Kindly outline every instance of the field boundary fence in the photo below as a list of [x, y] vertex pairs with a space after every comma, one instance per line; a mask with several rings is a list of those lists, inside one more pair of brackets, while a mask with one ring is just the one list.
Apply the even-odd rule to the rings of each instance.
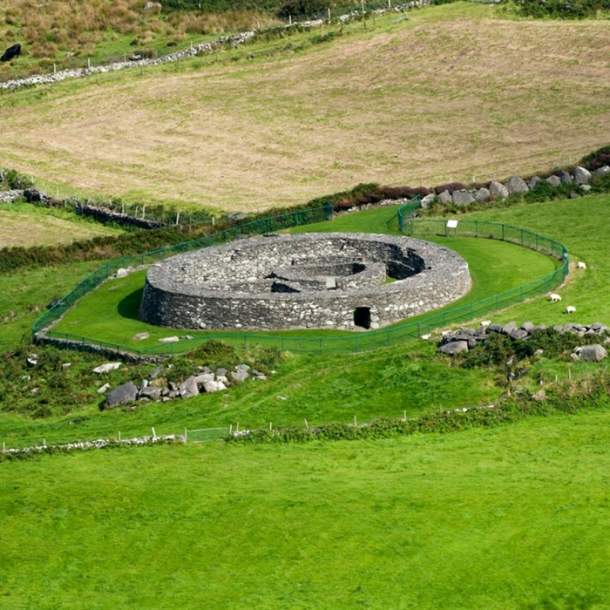
[[[492, 311], [504, 308], [553, 289], [563, 282], [569, 271], [568, 250], [562, 243], [527, 229], [506, 224], [476, 220], [430, 219], [416, 217], [421, 202], [416, 200], [399, 207], [395, 217], [398, 230], [405, 235], [424, 239], [436, 236], [484, 238], [512, 243], [543, 253], [559, 261], [559, 265], [550, 273], [522, 285], [473, 301], [451, 305], [379, 330], [323, 334], [312, 331], [310, 336], [303, 332], [283, 333], [268, 331], [209, 331], [200, 334], [188, 345], [193, 348], [207, 340], [224, 340], [244, 346], [261, 345], [288, 351], [311, 353], [345, 353], [366, 351], [390, 346], [405, 340], [420, 337], [440, 328], [480, 317]], [[32, 330], [35, 339], [78, 349], [88, 346], [98, 351], [113, 352], [120, 356], [130, 353], [142, 358], [165, 357], [184, 352], [184, 344], [167, 344], [161, 349], [155, 346], [143, 346], [131, 352], [123, 345], [114, 344], [72, 334], [48, 331], [80, 298], [93, 290], [122, 267], [147, 265], [171, 255], [226, 242], [244, 236], [265, 233], [331, 219], [333, 212], [332, 204], [327, 204], [319, 207], [302, 209], [237, 225], [214, 234], [179, 244], [153, 250], [137, 256], [122, 257], [108, 262], [87, 277], [67, 295], [35, 321]]]

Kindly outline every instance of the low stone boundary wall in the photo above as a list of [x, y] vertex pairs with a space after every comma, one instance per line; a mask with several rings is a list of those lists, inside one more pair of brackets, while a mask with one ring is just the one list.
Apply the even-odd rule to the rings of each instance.
[[[253, 30], [238, 33], [234, 35], [221, 37], [214, 41], [197, 44], [187, 49], [156, 58], [114, 62], [107, 64], [82, 68], [61, 70], [53, 73], [35, 75], [23, 78], [0, 82], [0, 90], [12, 90], [44, 84], [51, 84], [71, 79], [75, 79], [97, 74], [101, 74], [136, 68], [141, 68], [161, 65], [175, 62], [211, 53], [223, 48], [241, 46], [268, 30]], [[383, 9], [375, 9], [370, 13], [381, 14], [389, 12], [400, 12], [432, 4], [432, 0], [412, 0], [391, 8]], [[313, 28], [320, 27], [328, 21], [324, 19], [317, 19], [287, 24], [281, 27], [286, 30], [301, 28]], [[336, 22], [345, 23], [362, 17], [363, 11], [354, 11], [337, 17]]]
[[5, 459], [12, 459], [25, 458], [43, 454], [64, 453], [68, 453], [76, 451], [86, 451], [98, 449], [114, 448], [137, 447], [167, 444], [186, 443], [186, 437], [181, 435], [152, 435], [123, 439], [97, 439], [89, 441], [76, 441], [68, 443], [58, 444], [46, 444], [30, 446], [22, 448], [9, 448], [3, 447], [0, 456]]

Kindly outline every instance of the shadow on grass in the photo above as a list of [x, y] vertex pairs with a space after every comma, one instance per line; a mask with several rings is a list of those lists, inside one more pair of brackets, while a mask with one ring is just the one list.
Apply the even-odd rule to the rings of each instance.
[[132, 319], [139, 320], [139, 309], [143, 293], [143, 287], [134, 291], [122, 299], [117, 306], [117, 311], [121, 317]]

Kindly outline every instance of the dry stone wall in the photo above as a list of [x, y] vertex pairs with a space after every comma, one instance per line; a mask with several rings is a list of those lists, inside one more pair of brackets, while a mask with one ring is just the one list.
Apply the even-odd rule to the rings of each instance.
[[446, 248], [413, 238], [341, 233], [249, 238], [173, 257], [149, 268], [140, 310], [141, 318], [149, 323], [180, 328], [272, 329], [307, 328], [374, 329], [423, 312], [443, 306], [465, 294], [470, 288], [471, 282], [467, 264], [458, 254]]

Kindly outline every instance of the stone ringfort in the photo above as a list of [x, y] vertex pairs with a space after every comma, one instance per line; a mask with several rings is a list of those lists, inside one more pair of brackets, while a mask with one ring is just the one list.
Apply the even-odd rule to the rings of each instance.
[[442, 246], [411, 238], [372, 234], [329, 233], [298, 235], [275, 235], [244, 239], [175, 256], [151, 266], [148, 271], [140, 309], [140, 318], [152, 324], [180, 328], [223, 329], [291, 329], [306, 328], [373, 329], [443, 306], [464, 295], [470, 288], [471, 282], [467, 263], [455, 252]]

